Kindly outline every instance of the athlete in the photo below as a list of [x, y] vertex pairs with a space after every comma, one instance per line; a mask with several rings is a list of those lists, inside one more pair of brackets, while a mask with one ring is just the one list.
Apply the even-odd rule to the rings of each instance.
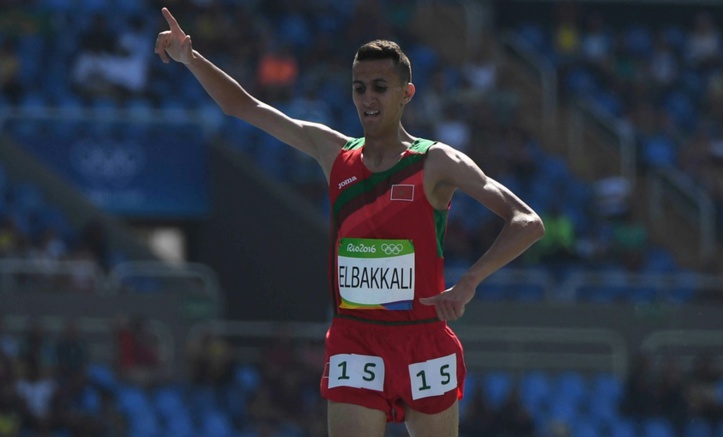
[[[400, 123], [403, 111], [415, 94], [409, 60], [395, 42], [376, 40], [359, 48], [352, 63], [352, 96], [365, 136], [355, 139], [321, 124], [294, 119], [250, 95], [241, 85], [192, 48], [192, 41], [165, 7], [162, 11], [170, 30], [159, 33], [154, 50], [164, 62], [176, 61], [184, 64], [225, 113], [245, 121], [318, 160], [329, 184], [331, 205], [331, 236], [330, 277], [334, 314], [326, 339], [326, 363], [321, 382], [321, 392], [328, 402], [328, 427], [330, 437], [383, 437], [388, 422], [404, 422], [411, 435], [435, 437], [458, 436], [458, 400], [462, 398], [465, 369], [462, 346], [446, 323], [461, 318], [478, 285], [488, 276], [518, 256], [545, 233], [540, 216], [505, 187], [487, 176], [467, 155], [445, 144], [411, 136]], [[447, 216], [453, 194], [459, 189], [499, 215], [506, 222], [495, 241], [452, 287], [445, 289], [442, 253]]]

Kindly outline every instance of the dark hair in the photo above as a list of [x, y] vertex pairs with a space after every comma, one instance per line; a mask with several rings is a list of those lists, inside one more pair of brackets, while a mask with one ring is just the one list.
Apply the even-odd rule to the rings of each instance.
[[410, 83], [412, 79], [411, 64], [408, 58], [397, 43], [387, 40], [375, 40], [361, 46], [357, 51], [354, 59], [354, 63], [362, 61], [391, 59], [394, 63], [396, 67], [403, 84]]

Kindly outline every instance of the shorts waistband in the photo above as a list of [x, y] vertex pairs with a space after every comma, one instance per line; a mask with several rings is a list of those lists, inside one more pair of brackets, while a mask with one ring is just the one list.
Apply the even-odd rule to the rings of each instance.
[[405, 321], [386, 321], [365, 319], [344, 314], [337, 314], [333, 316], [333, 324], [354, 325], [358, 326], [361, 324], [373, 326], [395, 328], [417, 328], [446, 326], [446, 322], [436, 318], [428, 319]]

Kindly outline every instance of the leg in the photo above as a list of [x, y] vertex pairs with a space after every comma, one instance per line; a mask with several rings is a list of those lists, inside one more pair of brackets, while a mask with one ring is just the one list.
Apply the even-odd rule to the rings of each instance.
[[357, 405], [328, 401], [328, 425], [330, 437], [383, 437], [386, 429], [386, 413], [382, 411], [368, 408]]
[[406, 425], [411, 437], [457, 437], [459, 424], [459, 411], [458, 400], [453, 405], [446, 410], [436, 414], [426, 414], [415, 411], [408, 407], [405, 412], [406, 421]]

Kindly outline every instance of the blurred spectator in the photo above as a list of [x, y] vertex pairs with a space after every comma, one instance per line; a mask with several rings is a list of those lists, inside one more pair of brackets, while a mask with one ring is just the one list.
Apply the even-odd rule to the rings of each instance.
[[257, 81], [264, 100], [271, 102], [286, 102], [290, 100], [298, 79], [299, 70], [298, 63], [289, 46], [270, 43], [268, 51], [264, 53], [259, 61], [257, 69]]
[[648, 233], [647, 229], [643, 223], [635, 218], [632, 213], [628, 213], [619, 218], [612, 220], [611, 227], [611, 236], [610, 245], [608, 248], [608, 254], [609, 259], [620, 263], [626, 268], [631, 271], [638, 271], [643, 265], [645, 261], [646, 250], [649, 246]]
[[636, 419], [650, 417], [656, 413], [655, 407], [656, 391], [652, 362], [649, 356], [643, 353], [639, 353], [634, 356], [625, 384], [620, 406], [621, 413], [626, 416]]
[[12, 334], [6, 330], [5, 319], [0, 313], [0, 354], [1, 354], [8, 359], [13, 360], [18, 359], [19, 355], [19, 343], [17, 338]]
[[584, 32], [581, 36], [580, 50], [583, 59], [589, 67], [598, 74], [602, 72], [605, 65], [609, 62], [613, 46], [613, 40], [610, 29], [607, 26], [603, 13], [599, 11], [593, 11], [586, 16], [585, 28]]
[[649, 63], [649, 74], [656, 86], [660, 89], [659, 94], [662, 94], [675, 84], [679, 78], [680, 72], [678, 57], [671, 44], [663, 32], [656, 34], [653, 51]]
[[56, 353], [57, 357], [56, 374], [61, 383], [67, 380], [74, 380], [85, 376], [90, 357], [87, 345], [80, 337], [78, 332], [77, 323], [74, 319], [67, 319], [62, 335], [56, 340]]
[[15, 257], [20, 255], [20, 249], [22, 245], [21, 241], [27, 237], [20, 228], [15, 218], [9, 215], [5, 215], [0, 221], [0, 257], [10, 258]]
[[696, 356], [690, 376], [688, 384], [688, 398], [691, 416], [702, 418], [715, 422], [723, 419], [723, 401], [721, 401], [718, 391], [718, 386], [723, 380], [723, 369], [717, 364], [715, 355], [709, 351], [703, 351]]
[[545, 236], [532, 247], [529, 251], [528, 259], [535, 260], [550, 265], [573, 260], [576, 256], [575, 250], [577, 244], [574, 226], [571, 219], [563, 213], [558, 205], [554, 204], [548, 212], [541, 212], [541, 217], [546, 228]]
[[629, 181], [623, 177], [619, 176], [609, 176], [601, 179], [594, 183], [593, 188], [595, 199], [595, 209], [600, 217], [604, 219], [610, 219], [623, 216], [631, 211], [631, 199], [632, 193]]
[[114, 58], [115, 62], [114, 75], [110, 77], [117, 86], [120, 93], [119, 97], [123, 98], [142, 95], [146, 88], [148, 76], [149, 63], [153, 58], [152, 46], [146, 42], [152, 38], [152, 32], [149, 31], [146, 20], [142, 16], [134, 15], [129, 17], [126, 24], [118, 38], [118, 57]]
[[468, 152], [471, 141], [471, 127], [464, 117], [465, 108], [455, 103], [447, 103], [442, 108], [443, 112], [439, 114], [434, 126], [433, 134], [437, 140], [463, 152]]
[[534, 422], [530, 413], [521, 401], [519, 388], [515, 386], [510, 391], [507, 398], [500, 407], [496, 414], [494, 426], [492, 435], [521, 437], [531, 437], [536, 435], [535, 426]]
[[466, 407], [460, 411], [460, 435], [463, 437], [469, 437], [493, 435], [495, 422], [495, 413], [487, 403], [485, 397], [483, 388], [481, 384], [477, 384], [472, 392], [464, 395], [470, 399], [466, 402]]
[[84, 225], [80, 234], [80, 240], [78, 244], [80, 251], [88, 250], [92, 257], [103, 270], [107, 272], [111, 266], [111, 248], [107, 230], [104, 224], [97, 220], [91, 220]]
[[481, 41], [479, 46], [463, 64], [460, 68], [462, 74], [467, 84], [467, 90], [470, 94], [469, 99], [481, 99], [489, 92], [494, 90], [497, 84], [498, 66], [499, 63], [495, 56], [494, 50], [496, 46], [496, 42], [492, 34], [485, 34]]
[[192, 382], [217, 387], [225, 385], [229, 383], [233, 375], [234, 361], [229, 344], [225, 339], [209, 330], [206, 330], [194, 338], [192, 338], [187, 350]]
[[38, 260], [50, 263], [60, 260], [67, 254], [67, 247], [66, 243], [58, 234], [57, 230], [51, 227], [48, 227], [42, 231], [38, 241], [36, 254]]
[[25, 92], [24, 88], [20, 80], [21, 62], [17, 52], [18, 48], [15, 40], [8, 38], [0, 41], [0, 90], [5, 98], [13, 105], [18, 105]]
[[20, 437], [20, 432], [22, 424], [23, 416], [22, 410], [19, 406], [21, 402], [18, 398], [13, 385], [9, 385], [0, 384], [0, 437]]
[[25, 373], [26, 369], [30, 367], [35, 367], [36, 371], [44, 375], [52, 372], [55, 365], [55, 351], [52, 344], [51, 338], [40, 321], [36, 319], [32, 319], [29, 324], [20, 340], [19, 357], [19, 363], [21, 368], [21, 372]]
[[69, 252], [66, 259], [73, 262], [60, 282], [63, 287], [74, 292], [83, 293], [93, 293], [98, 291], [98, 278], [99, 264], [97, 259], [90, 249], [84, 245], [80, 245]]
[[136, 317], [128, 321], [125, 316], [121, 315], [117, 318], [115, 327], [118, 345], [118, 371], [122, 378], [141, 387], [147, 387], [156, 382], [160, 382], [161, 360], [159, 349], [158, 340], [149, 328], [148, 321], [142, 317]]
[[53, 399], [57, 390], [57, 385], [51, 377], [44, 373], [39, 362], [34, 360], [26, 363], [23, 369], [22, 375], [18, 380], [16, 386], [17, 393], [23, 401], [27, 408], [26, 425], [35, 435], [42, 436], [50, 434], [57, 418], [56, 413], [53, 409]]
[[564, 1], [556, 4], [556, 22], [554, 23], [553, 38], [553, 43], [558, 59], [558, 64], [564, 71], [575, 58], [579, 54], [581, 43], [581, 36], [578, 21], [578, 9], [576, 3], [569, 1]]
[[146, 21], [135, 15], [130, 17], [120, 33], [111, 28], [107, 17], [99, 13], [95, 15], [90, 28], [81, 34], [80, 52], [74, 61], [71, 76], [76, 91], [89, 102], [96, 97], [109, 97], [120, 99], [141, 95], [146, 89], [149, 64], [152, 58], [151, 45], [146, 43], [152, 34], [146, 26]]
[[68, 430], [74, 436], [105, 436], [104, 429], [103, 417], [98, 414], [100, 409], [97, 398], [98, 394], [90, 385], [83, 374], [76, 374], [71, 378], [59, 384], [53, 398], [53, 409], [55, 416], [55, 427]]
[[668, 419], [675, 428], [678, 435], [683, 435], [684, 427], [687, 422], [689, 417], [688, 404], [686, 397], [686, 391], [683, 371], [676, 357], [668, 357], [664, 363], [658, 374], [658, 380], [656, 385], [658, 392], [656, 405], [657, 415]]
[[695, 68], [704, 70], [708, 68], [720, 65], [721, 47], [721, 37], [720, 32], [712, 16], [709, 12], [701, 12], [695, 16], [692, 31], [688, 38], [686, 53], [688, 62]]
[[22, 401], [19, 397], [16, 390], [16, 379], [14, 361], [0, 348], [0, 437], [19, 437], [24, 415], [25, 413], [22, 407]]
[[104, 96], [118, 96], [118, 77], [125, 77], [122, 70], [123, 64], [123, 56], [120, 52], [118, 38], [109, 25], [107, 16], [101, 13], [97, 13], [93, 16], [91, 26], [81, 33], [79, 38], [80, 44], [78, 48], [79, 52], [72, 64], [71, 79], [76, 91], [87, 100], [91, 100], [95, 97]]
[[128, 419], [118, 407], [117, 399], [110, 390], [102, 388], [98, 390], [100, 404], [98, 408], [97, 414], [102, 430], [100, 434], [104, 437], [128, 437]]

